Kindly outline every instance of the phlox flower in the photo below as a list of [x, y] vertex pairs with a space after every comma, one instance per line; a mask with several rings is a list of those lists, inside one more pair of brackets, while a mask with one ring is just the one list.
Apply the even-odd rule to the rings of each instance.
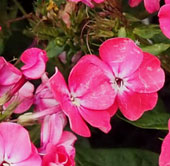
[[170, 164], [170, 119], [168, 123], [169, 132], [164, 139], [162, 145], [161, 149], [161, 153], [159, 157], [159, 166], [169, 166]]
[[63, 131], [64, 127], [65, 127], [65, 123], [62, 112], [58, 112], [58, 113], [50, 115], [45, 116], [45, 117], [43, 120], [41, 130], [41, 146], [39, 150], [39, 153], [42, 155], [43, 159], [43, 166], [52, 166], [50, 165], [59, 166], [74, 166], [75, 164], [74, 158], [75, 156], [75, 152], [74, 143], [76, 140], [77, 139], [71, 132]]
[[45, 51], [38, 48], [30, 48], [26, 50], [22, 53], [21, 58], [21, 60], [24, 64], [25, 65], [21, 67], [21, 70], [24, 76], [28, 79], [38, 79], [44, 74], [46, 66], [46, 62], [48, 61], [48, 58]]
[[160, 27], [164, 35], [168, 38], [170, 38], [170, 11], [169, 13], [170, 9], [170, 0], [166, 0], [165, 2], [167, 3], [161, 7], [158, 14], [159, 19]]
[[68, 87], [63, 77], [56, 67], [56, 73], [51, 77], [50, 82], [51, 88], [57, 101], [59, 101], [62, 109], [64, 113], [68, 116], [70, 124], [71, 129], [76, 133], [82, 136], [89, 137], [90, 135], [90, 131], [85, 121], [87, 121], [91, 126], [96, 127], [106, 133], [111, 129], [110, 120], [111, 115], [106, 109], [110, 107], [113, 103], [114, 94], [110, 85], [109, 80], [103, 72], [102, 69], [97, 66], [92, 64], [89, 60], [88, 56], [83, 56], [78, 62], [72, 69], [69, 76], [68, 81]]
[[152, 109], [156, 105], [157, 99], [157, 91], [163, 86], [165, 78], [164, 72], [161, 68], [159, 59], [152, 55], [148, 53], [144, 52], [139, 48], [136, 45], [131, 39], [125, 38], [114, 38], [106, 41], [100, 46], [99, 51], [100, 56], [103, 62], [105, 62], [110, 69], [103, 67], [100, 63], [95, 60], [91, 60], [92, 63], [94, 63], [102, 68], [110, 79], [110, 83], [116, 96], [114, 100], [114, 109], [119, 108], [122, 113], [127, 119], [132, 120], [136, 120], [141, 117], [144, 112]]
[[56, 145], [50, 143], [48, 144], [46, 149], [46, 153], [43, 157], [43, 161], [42, 166], [75, 166], [75, 162], [74, 160], [75, 156], [75, 152], [74, 143], [75, 142], [77, 138], [70, 132], [66, 131], [64, 131], [60, 139]]
[[[69, 0], [75, 2], [80, 2], [80, 1], [88, 6], [92, 8], [94, 7], [94, 3], [93, 5], [92, 0]], [[94, 2], [98, 4], [104, 2], [104, 0], [93, 0]]]
[[27, 131], [21, 126], [18, 124], [7, 122], [2, 122], [4, 123], [0, 123], [0, 165], [3, 166], [31, 166], [29, 165], [36, 166], [41, 166], [41, 159], [35, 147], [30, 141], [29, 135]]
[[[149, 13], [152, 13], [158, 11], [160, 7], [160, 0], [144, 0], [144, 5], [146, 9]], [[129, 4], [131, 7], [135, 7], [139, 5], [140, 4], [142, 0], [129, 0]]]

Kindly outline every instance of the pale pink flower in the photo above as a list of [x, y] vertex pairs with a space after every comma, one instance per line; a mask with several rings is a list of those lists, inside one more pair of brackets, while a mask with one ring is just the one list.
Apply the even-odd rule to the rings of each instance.
[[159, 19], [160, 27], [164, 35], [168, 38], [170, 38], [170, 1], [165, 2], [168, 4], [163, 5], [160, 9], [159, 13], [158, 14]]
[[0, 97], [7, 92], [11, 91], [12, 89], [12, 88], [16, 87], [18, 83], [22, 77], [22, 73], [14, 66], [8, 62], [2, 57], [0, 57]]
[[41, 166], [41, 159], [35, 147], [30, 141], [29, 135], [27, 131], [21, 126], [18, 124], [7, 122], [2, 122], [4, 123], [0, 123], [0, 165], [5, 166], [9, 165], [14, 166], [31, 166], [29, 165], [36, 166]]
[[169, 132], [164, 139], [162, 144], [160, 157], [159, 158], [159, 166], [169, 166], [170, 164], [170, 119], [168, 123]]
[[19, 104], [15, 110], [14, 109], [14, 113], [22, 113], [26, 111], [30, 108], [33, 103], [34, 97], [33, 93], [34, 91], [34, 85], [29, 82], [27, 82], [17, 91], [19, 92], [16, 92], [14, 96], [12, 96], [11, 100], [9, 102], [5, 103], [4, 108], [5, 108], [9, 105], [14, 102], [18, 102]]
[[[146, 9], [149, 13], [152, 13], [158, 11], [160, 7], [160, 0], [144, 0], [144, 5]], [[143, 0], [129, 0], [129, 4], [131, 7], [135, 7], [139, 5], [142, 1]]]
[[45, 72], [46, 64], [48, 60], [48, 58], [46, 54], [46, 51], [42, 50], [38, 48], [31, 48], [26, 50], [22, 53], [21, 57], [21, 61], [25, 64], [23, 65], [25, 66], [21, 67], [21, 70], [24, 76], [29, 79], [39, 79]]
[[[163, 85], [165, 80], [165, 76], [164, 72], [161, 68], [159, 59], [152, 55], [148, 53], [144, 52], [139, 48], [136, 45], [131, 39], [125, 38], [114, 38], [106, 41], [100, 46], [99, 51], [101, 59], [108, 65], [109, 69], [102, 67], [105, 72], [110, 79], [110, 82], [116, 95], [114, 106], [114, 109], [119, 108], [123, 115], [130, 120], [136, 120], [140, 118], [145, 111], [152, 110], [156, 104], [157, 100], [157, 92]], [[94, 63], [99, 66], [96, 60], [91, 61], [91, 63]]]
[[43, 162], [42, 166], [75, 166], [75, 162], [74, 160], [75, 156], [75, 152], [74, 143], [75, 142], [77, 138], [70, 132], [64, 131], [62, 135], [57, 144], [54, 144], [56, 145], [50, 143], [48, 144], [46, 149], [46, 153], [43, 157]]
[[109, 108], [113, 103], [114, 94], [111, 86], [108, 79], [103, 72], [102, 69], [92, 64], [89, 60], [89, 56], [83, 56], [73, 68], [70, 73], [68, 80], [68, 88], [65, 81], [63, 77], [56, 67], [56, 73], [50, 78], [51, 89], [54, 93], [56, 100], [60, 102], [61, 107], [63, 111], [68, 117], [70, 122], [70, 126], [73, 131], [78, 134], [82, 136], [89, 137], [90, 135], [90, 131], [85, 121], [87, 121], [91, 126], [96, 127], [106, 133], [111, 129], [110, 120], [110, 113], [104, 109]]
[[80, 1], [88, 6], [92, 8], [94, 7], [93, 1], [98, 4], [104, 2], [104, 0], [92, 0], [94, 1], [90, 0], [69, 0], [75, 2], [80, 2]]

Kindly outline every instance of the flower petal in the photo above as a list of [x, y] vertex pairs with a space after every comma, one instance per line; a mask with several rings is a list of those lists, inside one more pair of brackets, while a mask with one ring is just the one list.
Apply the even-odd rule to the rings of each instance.
[[32, 152], [30, 156], [25, 160], [18, 163], [12, 164], [12, 166], [32, 166], [30, 165], [35, 166], [41, 166], [42, 162], [41, 158], [37, 151], [36, 147], [32, 144]]
[[160, 7], [160, 0], [144, 0], [144, 5], [146, 9], [149, 13], [152, 13], [158, 11]]
[[108, 112], [106, 111], [100, 111], [92, 110], [85, 108], [81, 107], [79, 110], [80, 113], [83, 118], [92, 126], [98, 128], [104, 132], [107, 133], [111, 130], [110, 120], [110, 116]]
[[154, 56], [153, 55], [148, 53], [144, 53], [144, 58], [142, 63], [139, 68], [133, 75], [129, 77], [128, 84], [128, 88], [136, 92], [143, 93], [150, 93], [155, 92], [159, 90], [163, 87], [165, 80], [165, 75], [163, 69], [161, 69], [160, 64], [160, 63], [159, 59]]
[[5, 150], [4, 145], [4, 141], [2, 135], [0, 133], [0, 162], [1, 164], [4, 159], [4, 154]]
[[4, 122], [0, 124], [0, 134], [3, 138], [4, 142], [5, 154], [7, 161], [9, 161], [13, 163], [16, 163], [22, 161], [26, 159], [30, 156], [31, 152], [31, 144], [28, 132], [23, 127], [18, 124], [8, 122]]
[[131, 7], [135, 7], [139, 5], [140, 4], [142, 0], [129, 0], [129, 4]]
[[[164, 138], [161, 149], [161, 153], [159, 159], [159, 166], [168, 166], [170, 163], [170, 130], [169, 132], [165, 138]], [[168, 125], [169, 127], [169, 131], [170, 129], [170, 119]]]
[[155, 106], [157, 102], [158, 97], [157, 93], [136, 93], [131, 91], [129, 92], [125, 92], [121, 94], [119, 94], [117, 98], [118, 100], [118, 102], [119, 108], [122, 113], [127, 119], [132, 120], [136, 120], [140, 118], [143, 114], [145, 111], [152, 110]]
[[169, 25], [170, 19], [170, 11], [169, 13], [170, 9], [170, 3], [168, 4], [167, 4], [161, 7], [158, 14], [159, 19], [160, 27], [163, 33], [166, 37], [170, 39], [170, 23]]
[[119, 77], [120, 78], [127, 76], [131, 74], [135, 71], [136, 71], [139, 66], [141, 63], [143, 58], [143, 54], [142, 50], [138, 47], [136, 45], [131, 39], [125, 38], [115, 38], [107, 40], [100, 46], [99, 51], [101, 59], [105, 62], [111, 67], [114, 74], [114, 75]]
[[49, 81], [51, 89], [51, 92], [52, 90], [54, 96], [57, 101], [62, 101], [63, 97], [65, 96], [69, 97], [67, 96], [70, 96], [70, 94], [67, 86], [63, 76], [62, 75], [58, 70], [57, 67], [55, 68], [56, 70], [55, 74], [51, 77]]
[[[69, 87], [72, 95], [80, 100], [80, 104], [90, 109], [95, 109], [100, 110], [105, 109], [109, 107], [113, 104], [115, 96], [116, 95], [110, 84], [110, 80], [106, 75], [102, 69], [102, 67], [106, 67], [105, 64], [100, 61], [97, 57], [90, 55], [86, 55], [75, 65], [70, 74], [69, 79]], [[95, 64], [94, 59], [96, 59], [96, 63]]]
[[63, 101], [63, 103], [61, 105], [64, 112], [68, 117], [69, 118], [70, 126], [70, 127], [75, 133], [80, 135], [81, 136], [86, 137], [90, 137], [91, 135], [90, 131], [87, 125], [82, 118], [79, 112], [77, 107], [72, 104], [70, 103], [72, 102], [67, 101]]
[[170, 4], [170, 0], [165, 0], [165, 2], [166, 4]]

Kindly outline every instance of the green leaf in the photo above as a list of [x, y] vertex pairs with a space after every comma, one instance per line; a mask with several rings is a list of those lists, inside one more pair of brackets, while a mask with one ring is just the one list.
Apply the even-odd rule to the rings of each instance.
[[133, 33], [145, 39], [149, 39], [153, 37], [155, 35], [160, 33], [161, 31], [157, 25], [150, 25], [148, 26], [142, 26], [134, 28]]
[[125, 27], [121, 27], [118, 32], [118, 37], [126, 37], [126, 31]]
[[158, 154], [148, 151], [144, 150], [134, 149], [123, 148], [107, 149], [99, 149], [79, 148], [75, 148], [77, 149], [76, 158], [76, 166], [157, 166], [158, 164]]
[[54, 40], [50, 42], [49, 43], [46, 49], [48, 57], [51, 58], [58, 56], [64, 49], [64, 46], [59, 46], [57, 45], [55, 40]]
[[168, 130], [168, 121], [170, 117], [170, 114], [165, 111], [165, 109], [164, 105], [161, 100], [158, 100], [158, 102], [155, 108], [151, 111], [145, 112], [144, 114], [139, 120], [135, 121], [130, 121], [128, 120], [118, 113], [117, 116], [121, 119], [137, 127], [148, 129], [153, 129], [164, 130]]
[[150, 46], [142, 47], [142, 50], [146, 52], [148, 52], [155, 55], [158, 55], [163, 52], [167, 50], [170, 46], [170, 44], [160, 43], [158, 44], [154, 44]]

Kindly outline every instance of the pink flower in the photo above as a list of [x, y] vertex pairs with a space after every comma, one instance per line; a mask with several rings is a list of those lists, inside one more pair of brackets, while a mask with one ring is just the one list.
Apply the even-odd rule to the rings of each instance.
[[170, 11], [169, 13], [170, 9], [170, 1], [167, 0], [166, 3], [168, 4], [163, 5], [160, 9], [159, 13], [158, 14], [159, 19], [160, 27], [164, 35], [168, 38], [170, 38], [170, 23], [169, 25], [170, 19]]
[[2, 28], [0, 25], [0, 30], [1, 32]]
[[34, 88], [33, 84], [29, 83], [31, 82], [26, 82], [19, 90], [19, 91], [15, 93], [15, 94], [11, 99], [11, 100], [4, 105], [5, 108], [13, 102], [19, 102], [19, 104], [15, 110], [14, 109], [14, 113], [22, 113], [26, 111], [30, 108], [33, 103], [33, 98], [34, 100], [33, 96]]
[[4, 166], [8, 165], [17, 166], [28, 166], [32, 165], [41, 166], [41, 159], [35, 147], [30, 141], [29, 135], [27, 131], [21, 126], [18, 124], [8, 122], [4, 122], [0, 124], [0, 165]]
[[20, 80], [22, 76], [22, 73], [14, 66], [8, 62], [2, 57], [0, 57], [0, 97], [5, 93], [11, 91], [13, 87], [14, 88], [17, 85]]
[[68, 82], [68, 88], [65, 81], [63, 77], [56, 67], [56, 73], [50, 78], [51, 89], [54, 93], [56, 100], [60, 102], [61, 107], [64, 112], [68, 117], [70, 122], [70, 126], [73, 131], [78, 134], [82, 136], [89, 137], [91, 132], [84, 121], [87, 121], [91, 125], [98, 128], [106, 133], [111, 129], [110, 122], [110, 118], [111, 116], [109, 112], [105, 110], [110, 107], [113, 103], [114, 94], [110, 85], [109, 80], [100, 68], [93, 64], [89, 61], [90, 57], [88, 56], [83, 56], [79, 61], [73, 68], [69, 75]]
[[[158, 11], [160, 7], [160, 0], [144, 0], [144, 5], [146, 9], [149, 13], [152, 13]], [[131, 7], [135, 7], [139, 5], [140, 4], [142, 0], [129, 0], [129, 4]]]
[[159, 166], [169, 166], [170, 162], [170, 119], [168, 123], [169, 132], [165, 138], [164, 138], [161, 149], [161, 153], [159, 159]]
[[64, 131], [60, 139], [56, 145], [50, 143], [48, 144], [46, 149], [46, 153], [43, 157], [43, 162], [42, 166], [50, 166], [54, 165], [55, 166], [75, 166], [75, 162], [74, 160], [75, 156], [75, 152], [74, 143], [75, 142], [77, 138], [70, 132]]
[[[80, 2], [80, 1], [88, 6], [92, 8], [94, 7], [94, 3], [93, 5], [92, 0], [69, 0], [75, 2]], [[101, 3], [105, 1], [103, 0], [93, 0], [94, 2], [98, 4], [99, 3]]]
[[[125, 38], [114, 38], [106, 41], [100, 46], [99, 51], [101, 59], [108, 65], [109, 69], [102, 67], [105, 72], [110, 79], [110, 82], [116, 95], [114, 106], [114, 109], [119, 108], [123, 115], [130, 120], [136, 120], [141, 117], [144, 112], [152, 109], [156, 105], [157, 99], [157, 91], [163, 86], [165, 78], [164, 72], [161, 68], [159, 59], [152, 55], [143, 51], [135, 45], [135, 44], [131, 39]], [[94, 63], [99, 66], [94, 60], [92, 63]]]
[[25, 64], [21, 69], [24, 76], [29, 79], [38, 79], [44, 74], [46, 66], [46, 63], [48, 60], [47, 56], [45, 51], [38, 48], [31, 48], [26, 50], [22, 53], [21, 57], [21, 61]]

